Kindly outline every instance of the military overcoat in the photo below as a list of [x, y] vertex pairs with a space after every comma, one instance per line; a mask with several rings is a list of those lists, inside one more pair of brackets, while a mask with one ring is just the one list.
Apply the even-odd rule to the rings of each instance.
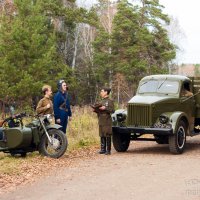
[[101, 109], [98, 113], [99, 132], [99, 136], [102, 137], [110, 137], [112, 134], [112, 122], [111, 115], [114, 111], [114, 104], [112, 100], [107, 97], [107, 98], [102, 99], [102, 101], [100, 103], [101, 105], [106, 107], [106, 109], [101, 111]]

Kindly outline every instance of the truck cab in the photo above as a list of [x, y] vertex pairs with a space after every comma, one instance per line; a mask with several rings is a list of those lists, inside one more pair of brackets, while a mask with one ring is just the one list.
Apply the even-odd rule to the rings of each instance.
[[[116, 150], [120, 152], [125, 152], [128, 148], [131, 140], [155, 141], [159, 144], [169, 144], [169, 151], [174, 154], [181, 154], [184, 150], [187, 136], [194, 136], [200, 134], [200, 96], [199, 92], [200, 84], [200, 80], [193, 78], [195, 77], [190, 78], [185, 76], [175, 75], [150, 75], [152, 76], [147, 76], [141, 79], [135, 96], [130, 99], [127, 106], [127, 110], [116, 110], [112, 116], [113, 122], [113, 145]], [[152, 135], [154, 137], [147, 137], [146, 134]]]

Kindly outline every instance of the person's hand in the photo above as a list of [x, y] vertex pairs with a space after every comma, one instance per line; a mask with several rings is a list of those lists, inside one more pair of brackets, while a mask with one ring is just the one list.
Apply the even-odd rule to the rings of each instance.
[[73, 120], [72, 119], [72, 117], [69, 117], [69, 121]]
[[105, 110], [107, 108], [104, 106], [99, 107], [100, 110]]
[[46, 108], [50, 108], [51, 104], [50, 106], [50, 103], [46, 105]]
[[60, 121], [62, 120], [58, 119], [57, 118], [56, 123], [60, 123], [59, 124], [62, 122]]

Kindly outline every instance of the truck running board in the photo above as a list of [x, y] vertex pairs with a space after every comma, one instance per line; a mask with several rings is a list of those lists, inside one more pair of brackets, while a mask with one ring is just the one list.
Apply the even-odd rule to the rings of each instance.
[[137, 140], [142, 141], [157, 141], [155, 139], [151, 138], [135, 138], [130, 140], [136, 140], [139, 141]]

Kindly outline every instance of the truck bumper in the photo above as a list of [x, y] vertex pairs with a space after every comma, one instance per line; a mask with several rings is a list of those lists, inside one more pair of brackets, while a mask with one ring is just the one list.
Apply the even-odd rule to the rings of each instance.
[[120, 127], [114, 126], [112, 127], [113, 133], [115, 132], [127, 134], [134, 133], [148, 134], [165, 135], [173, 135], [173, 129], [171, 128], [172, 129], [166, 128], [146, 128], [130, 127]]

